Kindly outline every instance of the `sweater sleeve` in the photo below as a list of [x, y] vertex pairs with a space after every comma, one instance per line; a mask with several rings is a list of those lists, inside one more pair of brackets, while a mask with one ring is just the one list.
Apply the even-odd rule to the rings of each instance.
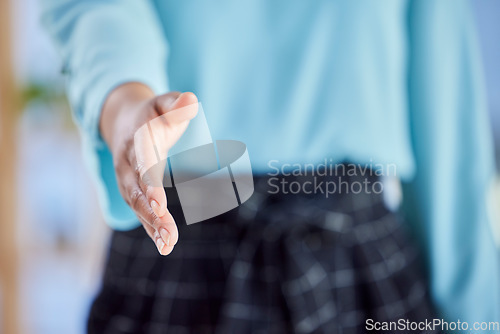
[[83, 149], [92, 174], [97, 181], [100, 200], [106, 220], [112, 227], [119, 229], [129, 229], [138, 225], [137, 219], [120, 194], [116, 182], [111, 155], [99, 132], [99, 121], [102, 106], [108, 94], [116, 87], [126, 82], [140, 82], [146, 84], [157, 94], [168, 91], [166, 76], [167, 44], [153, 6], [148, 0], [43, 0], [41, 17], [43, 25], [55, 41], [63, 61], [63, 71], [67, 80], [67, 93], [73, 113], [82, 135]]
[[425, 254], [433, 299], [441, 315], [448, 321], [468, 321], [471, 327], [474, 322], [497, 321], [500, 313], [500, 276], [499, 253], [492, 234], [487, 207], [487, 198], [492, 185], [494, 173], [493, 148], [488, 121], [481, 66], [470, 9], [465, 0], [412, 0], [409, 10], [410, 55], [409, 76], [410, 125], [417, 170], [416, 178], [403, 186], [404, 212]]

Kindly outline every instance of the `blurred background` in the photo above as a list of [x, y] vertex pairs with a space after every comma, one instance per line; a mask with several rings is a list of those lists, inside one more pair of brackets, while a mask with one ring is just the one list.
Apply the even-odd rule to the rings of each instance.
[[73, 123], [65, 95], [60, 60], [52, 44], [40, 26], [38, 10], [39, 5], [37, 0], [6, 1], [2, 0], [0, 6], [0, 104], [1, 108], [0, 129], [1, 162], [0, 173], [1, 200], [0, 207], [1, 280], [0, 291], [0, 333], [83, 333], [89, 304], [98, 286], [105, 248], [107, 243], [108, 231], [100, 214], [95, 192], [82, 160], [78, 132]]
[[[37, 0], [1, 0], [0, 5], [0, 183], [0, 323], [0, 333], [61, 333], [68, 334], [84, 332], [88, 307], [98, 286], [109, 232], [100, 214], [95, 192], [82, 161], [78, 132], [73, 124], [64, 91], [60, 60], [50, 41], [40, 26]], [[497, 166], [500, 165], [500, 55], [500, 0], [472, 0], [481, 44], [488, 92], [491, 123], [496, 144]]]

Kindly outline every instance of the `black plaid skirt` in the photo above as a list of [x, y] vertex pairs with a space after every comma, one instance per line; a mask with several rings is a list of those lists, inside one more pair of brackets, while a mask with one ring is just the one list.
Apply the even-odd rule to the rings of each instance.
[[[318, 333], [369, 333], [365, 327], [369, 318], [373, 321], [423, 321], [434, 318], [426, 284], [423, 280], [417, 252], [408, 239], [399, 216], [386, 208], [381, 194], [340, 190], [327, 198], [324, 193], [271, 194], [270, 177], [256, 177], [254, 195], [242, 206], [218, 217], [189, 226], [182, 223], [182, 212], [172, 190], [168, 194], [170, 209], [178, 223], [180, 239], [173, 252], [167, 257], [159, 256], [155, 246], [141, 227], [131, 231], [113, 233], [101, 289], [91, 308], [88, 323], [88, 333], [163, 333], [174, 334]], [[346, 177], [331, 181], [351, 183], [368, 181], [370, 185], [380, 180], [376, 177]], [[303, 177], [283, 177], [289, 182], [306, 183]], [[318, 182], [327, 181], [333, 177], [320, 178]]]

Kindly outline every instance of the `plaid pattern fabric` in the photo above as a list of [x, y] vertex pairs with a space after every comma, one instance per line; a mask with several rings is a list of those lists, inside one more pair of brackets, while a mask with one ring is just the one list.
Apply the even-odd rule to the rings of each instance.
[[[386, 209], [382, 196], [372, 193], [339, 193], [326, 198], [324, 194], [269, 194], [268, 177], [256, 178], [256, 190], [251, 199], [237, 209], [207, 221], [189, 226], [179, 224], [180, 242], [168, 257], [161, 257], [142, 228], [131, 231], [113, 233], [109, 257], [107, 261], [102, 288], [91, 309], [88, 325], [88, 333], [163, 333], [174, 334], [197, 333], [235, 334], [257, 333], [367, 333], [364, 322], [369, 318], [378, 321], [395, 321], [402, 319], [421, 321], [433, 318], [426, 285], [420, 276], [417, 252], [406, 237], [398, 216]], [[173, 199], [176, 194], [169, 194], [169, 207], [179, 222], [183, 219], [180, 209]], [[343, 177], [341, 181], [354, 182], [358, 177]], [[304, 181], [297, 177], [289, 177], [290, 181]], [[369, 182], [375, 182], [378, 178], [369, 176]]]

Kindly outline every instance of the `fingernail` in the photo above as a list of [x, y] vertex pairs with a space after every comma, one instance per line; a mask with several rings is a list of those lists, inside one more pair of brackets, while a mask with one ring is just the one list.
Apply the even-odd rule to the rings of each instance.
[[155, 200], [152, 200], [150, 204], [153, 211], [158, 217], [161, 217], [160, 207], [159, 203]]
[[164, 249], [165, 244], [162, 239], [163, 238], [158, 238], [156, 241], [156, 245], [160, 254], [163, 255], [162, 253], [163, 247]]
[[170, 234], [167, 230], [162, 228], [161, 230], [160, 228], [160, 233], [161, 237], [168, 247], [169, 245], [170, 247]]

